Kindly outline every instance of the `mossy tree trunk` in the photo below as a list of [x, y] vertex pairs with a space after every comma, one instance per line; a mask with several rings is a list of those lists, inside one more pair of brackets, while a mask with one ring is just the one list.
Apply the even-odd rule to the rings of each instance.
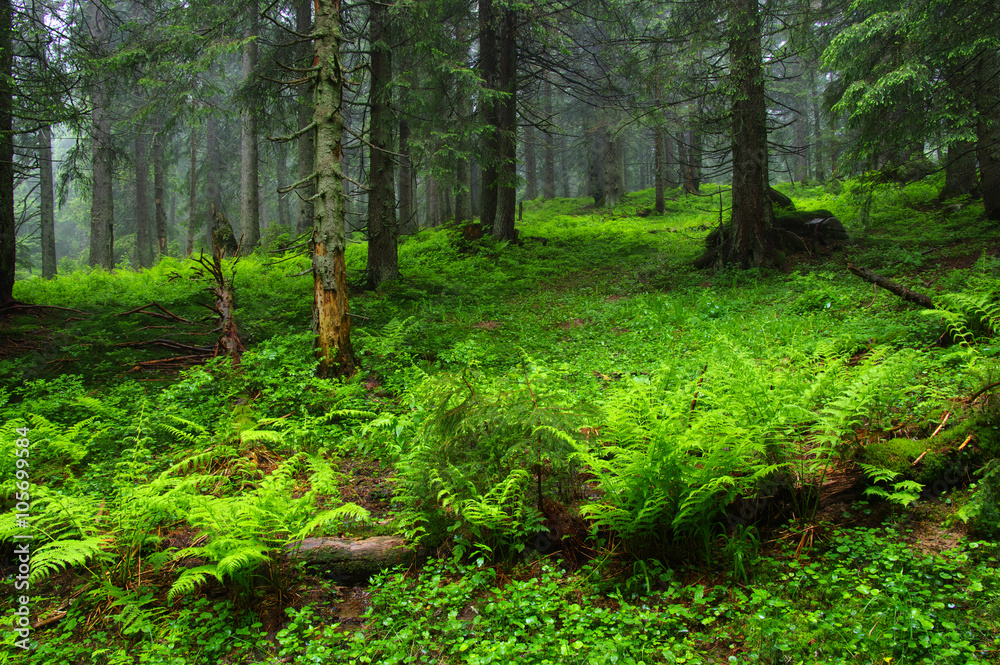
[[[259, 157], [257, 112], [249, 102], [241, 112], [241, 175], [240, 198], [241, 203], [240, 226], [240, 240], [241, 252], [245, 255], [250, 255], [260, 242], [259, 193]], [[245, 31], [244, 36], [248, 41], [243, 47], [242, 58], [242, 72], [244, 85], [250, 85], [257, 65], [258, 56], [257, 37], [257, 19], [258, 9], [255, 3], [250, 9], [251, 26]]]
[[134, 141], [135, 189], [136, 250], [136, 259], [139, 266], [143, 268], [149, 268], [152, 264], [152, 227], [150, 218], [149, 195], [149, 155], [147, 135], [138, 127]]
[[164, 126], [162, 117], [158, 117], [156, 128], [152, 143], [152, 156], [154, 179], [154, 204], [155, 218], [156, 254], [163, 257], [167, 251], [167, 232], [168, 222], [165, 199], [166, 175], [164, 164], [163, 136]]
[[774, 218], [772, 206], [767, 194], [769, 187], [768, 182], [766, 108], [761, 43], [762, 31], [758, 0], [731, 0], [729, 21], [732, 99], [733, 173], [732, 187], [733, 197], [731, 222], [721, 253], [722, 262], [747, 268], [760, 266], [770, 262], [773, 249], [770, 234]]
[[497, 194], [496, 215], [491, 233], [499, 240], [516, 241], [515, 221], [516, 217], [517, 161], [516, 151], [517, 139], [517, 47], [516, 37], [518, 17], [515, 9], [508, 7], [503, 10], [500, 26], [498, 81], [498, 89], [506, 95], [498, 101], [497, 119], [498, 149]]
[[342, 112], [342, 86], [340, 12], [340, 0], [317, 0], [314, 34], [317, 64], [313, 121], [316, 129], [314, 219], [312, 246], [314, 278], [313, 322], [316, 335], [317, 375], [323, 377], [349, 376], [355, 372], [350, 332], [346, 270], [344, 255], [346, 246], [345, 221], [346, 210], [341, 159], [341, 144], [344, 127]]

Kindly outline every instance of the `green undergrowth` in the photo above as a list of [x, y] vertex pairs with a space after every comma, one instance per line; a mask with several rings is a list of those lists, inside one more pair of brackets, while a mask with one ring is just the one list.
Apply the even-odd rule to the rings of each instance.
[[[302, 662], [850, 662], [964, 662], [996, 656], [995, 549], [969, 545], [924, 559], [886, 530], [841, 530], [796, 553], [823, 518], [819, 489], [835, 474], [857, 475], [873, 504], [899, 519], [913, 502], [954, 498], [952, 521], [980, 537], [1000, 532], [996, 382], [1000, 380], [1000, 260], [990, 252], [998, 234], [977, 219], [978, 203], [944, 209], [933, 180], [902, 186], [847, 182], [811, 187], [780, 185], [800, 209], [829, 209], [841, 218], [856, 241], [831, 254], [791, 256], [786, 270], [698, 272], [689, 268], [730, 197], [727, 189], [707, 184], [698, 198], [669, 193], [665, 214], [652, 214], [653, 190], [633, 193], [614, 210], [594, 210], [585, 198], [525, 202], [519, 244], [466, 240], [451, 226], [426, 229], [400, 243], [401, 278], [373, 292], [351, 292], [353, 339], [361, 371], [349, 381], [323, 381], [313, 377], [308, 260], [301, 256], [252, 256], [230, 263], [246, 350], [239, 368], [220, 358], [179, 370], [138, 369], [138, 363], [178, 355], [176, 350], [127, 343], [165, 339], [211, 341], [212, 319], [205, 282], [192, 263], [170, 258], [142, 272], [88, 270], [16, 283], [21, 301], [78, 309], [12, 317], [2, 334], [8, 354], [0, 361], [0, 486], [5, 500], [0, 537], [11, 548], [19, 439], [29, 439], [39, 612], [56, 611], [70, 595], [79, 599], [63, 620], [37, 635], [31, 662], [253, 662], [280, 657]], [[415, 575], [386, 574], [372, 588], [372, 605], [358, 632], [339, 632], [302, 599], [314, 583], [299, 567], [283, 565], [283, 548], [302, 536], [347, 536], [386, 531], [403, 534], [445, 558]], [[926, 312], [849, 274], [847, 261], [870, 267], [933, 298], [937, 308]], [[363, 283], [364, 245], [351, 244], [347, 258], [351, 282]], [[273, 610], [295, 605], [278, 640]], [[561, 571], [553, 550], [580, 565]], [[164, 308], [121, 316], [151, 302]]]

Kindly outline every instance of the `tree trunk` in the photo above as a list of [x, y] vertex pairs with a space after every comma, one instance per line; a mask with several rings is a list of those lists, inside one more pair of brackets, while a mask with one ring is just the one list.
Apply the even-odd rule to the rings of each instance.
[[459, 157], [456, 162], [455, 172], [456, 184], [454, 199], [454, 220], [459, 224], [465, 224], [471, 221], [470, 188], [469, 160], [464, 157]]
[[569, 164], [570, 154], [567, 145], [568, 142], [565, 134], [561, 134], [559, 140], [560, 147], [559, 152], [561, 158], [560, 162], [561, 166], [561, 178], [563, 197], [567, 198], [571, 198], [570, 177], [570, 171]]
[[51, 126], [46, 125], [40, 128], [37, 134], [37, 145], [39, 172], [40, 228], [42, 275], [46, 280], [55, 276], [57, 271], [54, 231], [54, 189], [51, 138]]
[[587, 105], [582, 115], [582, 128], [583, 134], [588, 140], [586, 141], [587, 149], [586, 196], [594, 198], [594, 208], [600, 208], [604, 206], [605, 198], [603, 171], [603, 160], [605, 149], [605, 128], [593, 122], [593, 111]]
[[429, 174], [425, 178], [425, 225], [428, 227], [437, 227], [440, 221], [440, 202], [438, 192], [438, 180]]
[[543, 198], [547, 200], [555, 198], [556, 192], [555, 163], [554, 138], [549, 128], [551, 124], [553, 116], [552, 89], [551, 83], [546, 76], [543, 86], [544, 105], [547, 125], [544, 134], [544, 165], [543, 188]]
[[221, 159], [219, 141], [219, 123], [214, 114], [209, 113], [206, 123], [206, 147], [205, 168], [207, 172], [205, 176], [205, 195], [207, 199], [207, 240], [206, 244], [209, 249], [212, 245], [212, 232], [215, 210], [222, 212], [221, 191]]
[[403, 234], [415, 234], [419, 229], [414, 198], [414, 177], [413, 166], [410, 154], [410, 130], [408, 121], [404, 119], [399, 121], [399, 135], [400, 151], [398, 180], [399, 200], [399, 223]]
[[385, 282], [398, 277], [398, 227], [396, 217], [394, 158], [388, 153], [392, 148], [394, 120], [391, 105], [392, 60], [389, 6], [381, 0], [373, 0], [369, 5], [370, 80], [369, 97], [370, 126], [368, 215], [368, 237], [366, 279], [368, 289], [375, 289]]
[[770, 262], [773, 251], [769, 235], [774, 219], [772, 206], [769, 198], [766, 111], [761, 42], [762, 34], [758, 0], [731, 0], [729, 21], [731, 70], [733, 95], [732, 108], [733, 201], [731, 223], [722, 254], [723, 261], [745, 268], [756, 267]]
[[696, 194], [700, 193], [700, 187], [702, 162], [701, 137], [699, 131], [692, 126], [688, 131], [687, 136], [687, 159], [685, 179], [685, 188], [688, 193]]
[[657, 214], [663, 214], [665, 210], [665, 195], [664, 191], [665, 171], [664, 146], [664, 138], [662, 129], [658, 126], [653, 129], [654, 157], [654, 177], [655, 181], [654, 188], [655, 194], [654, 209]]
[[483, 88], [483, 94], [480, 102], [484, 131], [481, 136], [480, 155], [479, 159], [482, 169], [481, 226], [491, 233], [497, 220], [499, 142], [500, 124], [498, 114], [500, 103], [494, 96], [499, 84], [499, 58], [496, 35], [497, 31], [493, 0], [478, 0], [479, 28], [479, 65]]
[[340, 0], [316, 0], [316, 56], [317, 64], [314, 121], [316, 125], [316, 147], [314, 160], [316, 175], [315, 219], [312, 239], [314, 283], [313, 319], [316, 336], [317, 375], [321, 377], [351, 376], [355, 372], [353, 350], [351, 342], [346, 271], [344, 256], [346, 245], [345, 222], [345, 201], [341, 160], [341, 144], [344, 127], [342, 112], [342, 85], [340, 13]]
[[536, 154], [534, 140], [534, 129], [530, 124], [525, 126], [523, 134], [525, 163], [525, 176], [526, 184], [525, 199], [529, 201], [538, 198], [537, 185], [537, 169]]
[[408, 546], [403, 538], [396, 536], [376, 536], [359, 540], [353, 540], [337, 538], [308, 538], [288, 546], [288, 556], [301, 560], [307, 565], [323, 571], [332, 576], [342, 583], [364, 583], [377, 573], [403, 565], [410, 565], [421, 562], [428, 555], [424, 551]]
[[1000, 93], [998, 89], [1000, 72], [996, 53], [991, 50], [979, 56], [976, 69], [977, 76], [975, 100], [977, 115], [977, 143], [976, 147], [980, 173], [980, 188], [987, 218], [996, 221], [1000, 220], [1000, 121]]
[[[108, 84], [103, 76], [92, 74], [89, 81], [92, 110], [92, 169], [91, 228], [89, 266], [114, 269], [113, 238], [114, 208], [113, 193], [113, 171], [112, 122]], [[98, 49], [103, 50], [109, 35], [109, 27], [103, 4], [95, 0], [90, 0], [87, 6], [91, 38]]]
[[[255, 108], [247, 107], [241, 111], [241, 188], [240, 245], [242, 254], [249, 255], [260, 244], [259, 189], [259, 162], [257, 116]], [[257, 8], [255, 2], [250, 9], [253, 23], [245, 32], [244, 37], [250, 40], [243, 46], [242, 61], [243, 86], [249, 85], [252, 80], [257, 63], [258, 54], [257, 41]]]
[[158, 121], [156, 133], [153, 138], [152, 154], [154, 181], [154, 200], [156, 244], [156, 255], [165, 256], [167, 252], [167, 232], [168, 224], [165, 197], [165, 184], [166, 176], [164, 168], [163, 139], [163, 123]]
[[135, 209], [136, 231], [136, 262], [140, 268], [149, 268], [152, 264], [151, 230], [149, 198], [149, 164], [146, 134], [139, 127], [134, 140], [135, 160]]
[[803, 113], [799, 115], [794, 122], [795, 132], [795, 168], [792, 180], [801, 183], [808, 179], [808, 166], [807, 141], [808, 125], [806, 117]]
[[493, 227], [493, 235], [498, 239], [513, 242], [517, 239], [515, 224], [516, 219], [517, 163], [516, 147], [517, 143], [517, 103], [516, 99], [517, 87], [517, 45], [516, 41], [517, 21], [516, 9], [506, 7], [503, 11], [500, 39], [499, 68], [499, 89], [507, 95], [499, 101], [498, 119], [499, 147], [498, 154], [499, 160], [497, 206], [497, 214]]
[[[298, 213], [296, 225], [296, 233], [301, 234], [312, 228], [314, 223], [314, 214], [312, 198], [315, 191], [315, 183], [313, 179], [316, 134], [314, 130], [301, 134], [297, 141], [298, 160], [297, 173], [297, 181], [306, 182], [296, 190], [298, 197]], [[298, 100], [298, 113], [297, 126], [300, 131], [313, 121], [313, 101], [314, 91], [311, 83], [301, 85]], [[306, 35], [312, 33], [312, 12], [313, 0], [299, 0], [295, 5], [296, 31], [300, 34]], [[313, 53], [309, 43], [305, 41], [300, 46], [299, 58], [297, 63], [299, 67], [305, 67], [311, 64], [310, 60]]]
[[951, 144], [948, 148], [945, 169], [946, 173], [944, 186], [939, 194], [939, 199], [943, 200], [952, 198], [968, 196], [978, 191], [976, 152], [976, 143], [969, 141], [958, 141]]
[[194, 245], [194, 240], [197, 227], [197, 160], [197, 127], [192, 124], [190, 128], [190, 157], [188, 183], [189, 187], [189, 214], [187, 235], [185, 252], [185, 256], [189, 256], [193, 253]]
[[622, 140], [612, 134], [608, 124], [604, 125], [603, 145], [604, 149], [602, 164], [603, 170], [602, 175], [604, 183], [604, 206], [610, 208], [620, 204], [625, 192], [623, 149]]
[[13, 65], [12, 48], [13, 14], [10, 0], [0, 0], [0, 307], [13, 302], [13, 290], [16, 272], [16, 224], [14, 212], [14, 174], [13, 161], [14, 157], [13, 134]]
[[823, 147], [821, 123], [821, 111], [819, 99], [822, 100], [822, 90], [816, 90], [815, 73], [816, 67], [812, 66], [807, 66], [809, 87], [813, 102], [812, 104], [813, 118], [813, 140], [811, 148], [811, 153], [815, 170], [815, 176], [818, 182], [824, 182], [825, 178], [825, 172], [823, 158]]
[[286, 229], [291, 229], [291, 221], [287, 195], [280, 192], [280, 190], [289, 185], [289, 181], [287, 165], [287, 144], [280, 141], [274, 142], [274, 153], [276, 162], [277, 192], [277, 203], [278, 223], [281, 228]]

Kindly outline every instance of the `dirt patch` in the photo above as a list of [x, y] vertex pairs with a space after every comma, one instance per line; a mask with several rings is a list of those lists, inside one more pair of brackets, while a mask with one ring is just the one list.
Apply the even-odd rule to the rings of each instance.
[[471, 326], [475, 329], [490, 330], [490, 331], [495, 330], [501, 327], [503, 323], [499, 322], [490, 320], [489, 321], [485, 321], [474, 324]]
[[586, 320], [579, 318], [575, 318], [573, 319], [559, 324], [559, 328], [566, 330], [582, 327], [586, 325]]

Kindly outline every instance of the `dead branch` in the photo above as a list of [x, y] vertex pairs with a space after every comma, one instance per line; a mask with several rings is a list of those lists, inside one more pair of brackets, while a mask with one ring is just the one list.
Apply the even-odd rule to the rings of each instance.
[[905, 300], [922, 306], [928, 309], [935, 309], [932, 299], [928, 296], [921, 294], [881, 276], [866, 268], [857, 267], [849, 263], [848, 268], [850, 272], [867, 282], [875, 284], [889, 291]]
[[[119, 316], [125, 316], [133, 314], [145, 314], [151, 316], [190, 324], [192, 322], [171, 312], [158, 303], [152, 302], [131, 310], [119, 314]], [[163, 313], [151, 312], [145, 309], [150, 307], [155, 307]]]

